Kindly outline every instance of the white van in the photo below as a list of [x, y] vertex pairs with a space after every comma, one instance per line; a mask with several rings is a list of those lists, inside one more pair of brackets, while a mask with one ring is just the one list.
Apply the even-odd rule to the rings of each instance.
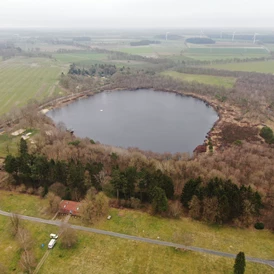
[[56, 239], [51, 239], [48, 245], [48, 248], [51, 249], [53, 248], [56, 243]]
[[58, 239], [58, 235], [56, 234], [51, 233], [50, 236], [51, 239]]

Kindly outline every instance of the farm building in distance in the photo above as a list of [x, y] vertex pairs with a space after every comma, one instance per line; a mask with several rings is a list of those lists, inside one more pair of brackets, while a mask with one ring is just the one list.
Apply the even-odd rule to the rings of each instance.
[[76, 216], [80, 216], [80, 213], [81, 203], [67, 200], [62, 200], [59, 205], [59, 213], [64, 214], [68, 214]]

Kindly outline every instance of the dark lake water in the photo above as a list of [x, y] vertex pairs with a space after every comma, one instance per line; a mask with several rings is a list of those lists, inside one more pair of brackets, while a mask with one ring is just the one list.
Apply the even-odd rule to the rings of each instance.
[[88, 137], [101, 143], [115, 146], [128, 147], [137, 147], [143, 150], [149, 150], [162, 153], [167, 152], [175, 153], [178, 152], [188, 152], [192, 153], [196, 146], [203, 143], [206, 134], [218, 118], [217, 114], [212, 107], [207, 106], [204, 102], [191, 97], [187, 97], [166, 92], [149, 90], [139, 90], [137, 91], [122, 91], [102, 92], [86, 99], [79, 100], [62, 108], [50, 111], [47, 115], [53, 119], [56, 123], [60, 122], [64, 122], [67, 128], [73, 129], [76, 136], [83, 137]]

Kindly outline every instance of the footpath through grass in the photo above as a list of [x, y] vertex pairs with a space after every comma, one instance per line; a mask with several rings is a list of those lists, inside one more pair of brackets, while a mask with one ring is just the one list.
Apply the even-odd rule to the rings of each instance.
[[214, 85], [219, 86], [223, 86], [227, 88], [232, 88], [234, 85], [236, 81], [236, 78], [230, 77], [213, 76], [209, 75], [186, 74], [174, 71], [166, 71], [161, 74], [168, 76], [169, 76], [176, 79], [184, 81], [195, 81], [204, 84]]

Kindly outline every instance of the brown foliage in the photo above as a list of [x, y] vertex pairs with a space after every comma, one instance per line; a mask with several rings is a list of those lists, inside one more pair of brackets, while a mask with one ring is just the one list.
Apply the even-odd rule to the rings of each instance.
[[60, 197], [55, 195], [53, 192], [49, 192], [47, 195], [47, 197], [49, 204], [49, 208], [51, 213], [55, 213], [58, 212], [59, 208], [59, 205], [61, 201], [61, 198]]
[[21, 268], [24, 272], [31, 273], [32, 273], [33, 269], [34, 268], [36, 264], [35, 261], [35, 257], [32, 251], [30, 250], [24, 250], [21, 255], [19, 263]]
[[11, 228], [10, 231], [12, 235], [12, 236], [16, 236], [21, 225], [21, 223], [20, 219], [18, 215], [13, 213], [11, 217], [10, 218], [10, 224]]

